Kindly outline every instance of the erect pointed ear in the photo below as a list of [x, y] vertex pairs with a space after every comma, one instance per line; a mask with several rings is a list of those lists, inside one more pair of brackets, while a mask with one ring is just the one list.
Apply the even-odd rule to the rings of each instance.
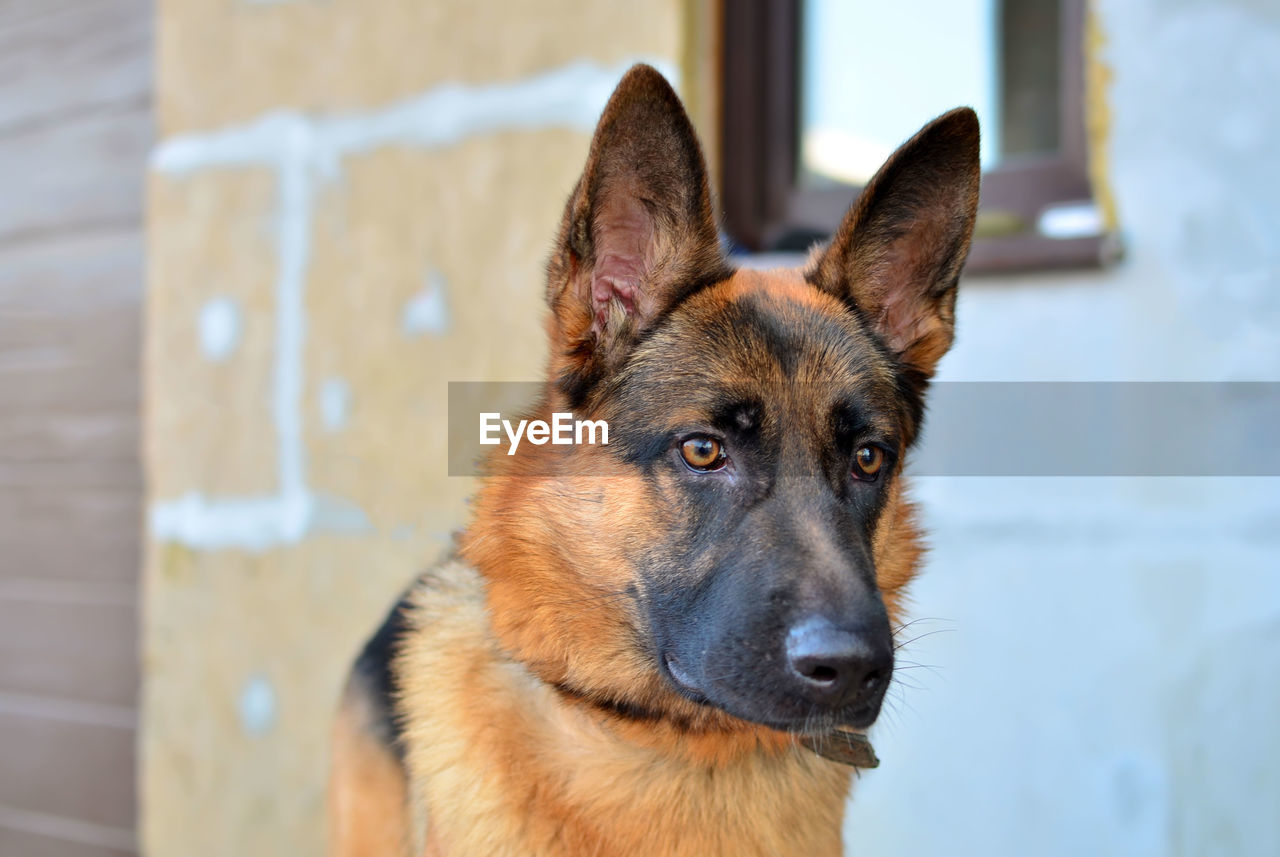
[[850, 303], [873, 326], [917, 381], [926, 381], [953, 340], [957, 280], [968, 253], [977, 211], [980, 179], [979, 126], [976, 114], [969, 108], [957, 108], [933, 120], [894, 153], [869, 182], [841, 224], [829, 247], [806, 275], [811, 283]]
[[568, 202], [556, 247], [549, 265], [548, 298], [553, 311], [553, 348], [584, 360], [636, 334], [686, 294], [729, 275], [720, 250], [705, 163], [692, 126], [675, 92], [659, 72], [647, 65], [636, 65], [622, 78], [599, 120], [583, 174]]

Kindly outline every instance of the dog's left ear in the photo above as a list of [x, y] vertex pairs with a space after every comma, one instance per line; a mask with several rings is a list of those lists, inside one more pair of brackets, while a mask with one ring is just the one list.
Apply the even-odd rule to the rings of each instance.
[[958, 279], [969, 250], [977, 210], [980, 178], [978, 117], [970, 108], [957, 108], [932, 121], [894, 153], [869, 182], [841, 224], [830, 245], [807, 275], [810, 282], [850, 303], [874, 327], [910, 373], [921, 383], [931, 377], [938, 361], [950, 346], [954, 335], [954, 311]]
[[623, 77], [603, 112], [592, 141], [585, 169], [567, 204], [557, 244], [549, 264], [548, 297], [553, 313], [553, 347], [574, 362], [587, 360], [632, 337], [687, 293], [729, 275], [719, 247], [706, 168], [693, 128], [675, 92], [659, 72], [647, 65], [636, 65]]

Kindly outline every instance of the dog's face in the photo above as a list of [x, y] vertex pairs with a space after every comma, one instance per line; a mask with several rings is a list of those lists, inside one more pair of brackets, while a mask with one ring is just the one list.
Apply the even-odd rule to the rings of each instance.
[[873, 542], [913, 420], [911, 394], [899, 388], [892, 360], [836, 299], [818, 294], [799, 277], [789, 282], [746, 272], [690, 297], [644, 340], [616, 376], [599, 409], [614, 430], [616, 455], [645, 476], [637, 482], [653, 529], [629, 550], [645, 640], [661, 671], [683, 695], [754, 722], [790, 729], [831, 719], [862, 727], [874, 720], [893, 668], [891, 628], [877, 584]]
[[[522, 476], [481, 496], [479, 519], [501, 517], [508, 539], [490, 527], [487, 548], [470, 551], [488, 575], [495, 628], [510, 649], [562, 689], [625, 715], [724, 729], [743, 721], [787, 732], [868, 725], [876, 718], [893, 670], [892, 624], [899, 590], [913, 572], [918, 550], [899, 482], [903, 457], [917, 434], [927, 380], [951, 341], [956, 282], [971, 240], [979, 174], [977, 119], [966, 109], [944, 115], [903, 146], [873, 179], [827, 249], [803, 271], [732, 271], [721, 255], [702, 156], [679, 100], [656, 71], [638, 66], [624, 78], [600, 122], [583, 177], [569, 202], [550, 270], [552, 360], [549, 405], [610, 423], [609, 447], [535, 448]], [[525, 552], [518, 565], [498, 555], [516, 545]], [[532, 508], [533, 514], [513, 515], [516, 502]]]

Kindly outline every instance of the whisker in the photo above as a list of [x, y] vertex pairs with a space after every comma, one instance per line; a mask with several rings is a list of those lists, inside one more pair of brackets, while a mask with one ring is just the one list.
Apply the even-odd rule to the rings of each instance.
[[934, 635], [946, 633], [953, 633], [958, 629], [952, 628], [947, 628], [926, 632], [901, 642], [895, 643], [894, 650], [896, 651], [921, 640]]

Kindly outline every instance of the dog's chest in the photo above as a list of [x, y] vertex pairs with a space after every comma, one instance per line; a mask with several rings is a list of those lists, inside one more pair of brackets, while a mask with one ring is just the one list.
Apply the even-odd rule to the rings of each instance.
[[599, 717], [564, 704], [552, 690], [502, 655], [488, 628], [481, 579], [460, 562], [435, 570], [417, 597], [417, 626], [398, 661], [411, 792], [423, 837], [416, 852], [446, 857], [457, 855], [699, 855], [797, 854], [806, 857], [840, 853], [839, 831], [848, 774], [802, 751], [793, 757], [752, 758], [720, 767], [695, 766], [619, 740]]

